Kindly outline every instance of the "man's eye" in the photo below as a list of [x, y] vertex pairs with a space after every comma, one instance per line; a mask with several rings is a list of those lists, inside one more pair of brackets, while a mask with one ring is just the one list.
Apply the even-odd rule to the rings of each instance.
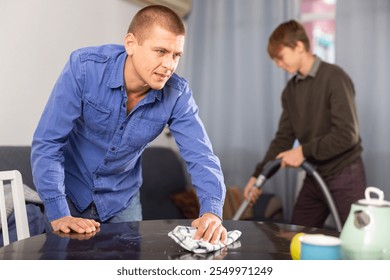
[[283, 56], [281, 55], [280, 55], [274, 58], [275, 63], [276, 62], [278, 62], [283, 60]]
[[165, 54], [165, 51], [163, 50], [157, 50], [155, 51], [159, 54]]

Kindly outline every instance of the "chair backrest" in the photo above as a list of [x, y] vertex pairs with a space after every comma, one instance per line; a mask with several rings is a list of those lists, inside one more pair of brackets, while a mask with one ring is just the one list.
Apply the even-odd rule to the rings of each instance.
[[9, 171], [0, 171], [0, 210], [2, 230], [3, 240], [4, 247], [9, 244], [9, 239], [8, 224], [6, 210], [5, 192], [4, 187], [4, 182], [10, 182], [12, 194], [12, 199], [15, 218], [16, 225], [17, 239], [18, 240], [24, 239], [30, 237], [29, 227], [28, 222], [25, 200], [22, 177], [20, 172], [16, 170]]

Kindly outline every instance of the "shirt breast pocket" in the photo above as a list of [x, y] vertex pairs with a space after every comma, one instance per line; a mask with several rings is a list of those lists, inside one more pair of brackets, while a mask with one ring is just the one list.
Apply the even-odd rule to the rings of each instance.
[[89, 100], [85, 99], [83, 102], [83, 109], [84, 123], [88, 130], [98, 135], [104, 135], [107, 130], [109, 126], [109, 120], [111, 113], [109, 109], [101, 105], [95, 103]]
[[154, 140], [163, 130], [167, 122], [163, 120], [156, 120], [141, 118], [139, 118], [135, 126], [131, 127], [131, 131], [129, 131], [127, 139], [127, 145], [133, 148], [142, 148], [150, 142]]

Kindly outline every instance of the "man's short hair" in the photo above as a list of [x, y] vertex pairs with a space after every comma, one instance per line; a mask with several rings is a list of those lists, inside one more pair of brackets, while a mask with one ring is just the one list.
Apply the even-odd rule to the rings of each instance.
[[285, 47], [295, 48], [299, 40], [304, 44], [306, 51], [310, 52], [310, 42], [306, 32], [304, 28], [301, 24], [294, 20], [290, 20], [279, 25], [273, 32], [269, 38], [268, 48], [267, 49], [268, 53], [272, 59], [277, 58], [282, 48]]
[[174, 11], [167, 7], [160, 5], [150, 5], [138, 11], [134, 17], [128, 29], [128, 33], [132, 33], [137, 39], [141, 44], [145, 39], [147, 34], [150, 29], [157, 25], [168, 31], [173, 33], [177, 35], [185, 35], [186, 32], [184, 24], [181, 18]]

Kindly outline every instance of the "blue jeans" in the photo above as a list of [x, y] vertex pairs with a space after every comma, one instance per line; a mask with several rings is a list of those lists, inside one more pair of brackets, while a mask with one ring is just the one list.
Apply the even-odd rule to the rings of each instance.
[[140, 199], [140, 194], [138, 191], [132, 198], [130, 202], [130, 204], [127, 208], [116, 214], [112, 217], [104, 222], [105, 223], [117, 223], [124, 222], [141, 221], [142, 219], [142, 209]]
[[[140, 194], [138, 191], [132, 198], [128, 207], [110, 218], [102, 223], [116, 223], [138, 221], [142, 221], [142, 209], [140, 201]], [[93, 219], [101, 223], [95, 204], [91, 203], [83, 212], [78, 211], [71, 200], [67, 198], [68, 203], [71, 215], [71, 216], [89, 219]], [[46, 224], [46, 231], [52, 231], [52, 228], [49, 221], [48, 222], [47, 217], [45, 214]]]

